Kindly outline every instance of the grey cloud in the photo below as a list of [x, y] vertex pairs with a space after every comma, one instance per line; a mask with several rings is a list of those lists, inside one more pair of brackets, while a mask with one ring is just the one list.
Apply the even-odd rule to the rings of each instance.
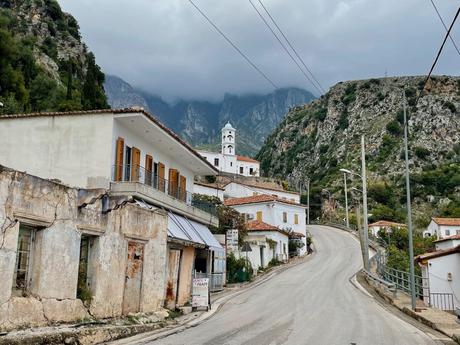
[[[134, 85], [171, 100], [181, 98], [220, 99], [225, 92], [239, 93], [271, 91], [271, 86], [245, 63], [186, 0], [58, 0], [64, 10], [73, 14], [79, 21], [84, 40], [95, 53], [98, 62], [106, 73], [118, 75]], [[386, 69], [389, 75], [403, 75], [426, 74], [445, 32], [428, 0], [264, 0], [264, 2], [325, 88], [343, 80], [383, 76]], [[194, 0], [278, 86], [299, 86], [314, 91], [265, 27], [247, 0]], [[437, 68], [435, 74], [458, 74], [460, 59], [449, 41]], [[450, 22], [459, 3], [452, 0], [436, 0], [437, 4], [446, 22]], [[456, 24], [452, 36], [460, 38], [460, 23]]]

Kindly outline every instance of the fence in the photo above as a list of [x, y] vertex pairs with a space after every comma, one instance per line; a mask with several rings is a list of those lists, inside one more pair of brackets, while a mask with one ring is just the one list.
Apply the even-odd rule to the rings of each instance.
[[209, 278], [209, 291], [212, 292], [217, 292], [223, 290], [225, 282], [225, 275], [223, 272], [217, 273], [209, 273], [211, 274], [194, 271], [192, 277], [195, 278]]

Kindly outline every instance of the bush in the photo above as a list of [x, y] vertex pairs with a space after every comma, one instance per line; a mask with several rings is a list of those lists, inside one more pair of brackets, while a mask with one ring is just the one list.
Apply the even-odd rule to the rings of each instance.
[[230, 253], [227, 257], [226, 263], [227, 265], [227, 269], [228, 283], [237, 283], [251, 280], [253, 275], [253, 270], [251, 265], [249, 261], [242, 257], [237, 260], [233, 253]]
[[348, 112], [346, 110], [342, 112], [338, 121], [338, 123], [337, 128], [343, 130], [347, 128], [348, 128], [349, 124], [348, 116]]
[[394, 136], [399, 136], [403, 133], [403, 129], [401, 127], [400, 123], [396, 120], [392, 120], [387, 124], [386, 128], [389, 133]]
[[325, 144], [323, 146], [322, 144], [319, 148], [320, 155], [321, 154], [323, 154], [327, 152], [329, 148], [329, 145]]
[[451, 102], [448, 101], [445, 103], [445, 107], [451, 111], [452, 113], [456, 113], [457, 110], [455, 105]]
[[423, 160], [424, 160], [430, 155], [430, 151], [428, 149], [421, 147], [415, 147], [414, 150], [414, 154], [419, 158]]
[[268, 267], [273, 267], [278, 266], [282, 264], [283, 263], [276, 258], [273, 258], [273, 260], [272, 258], [268, 264]]
[[379, 149], [379, 153], [377, 159], [377, 160], [381, 161], [385, 161], [398, 145], [398, 141], [395, 138], [388, 135], [384, 135], [383, 138], [382, 142]]

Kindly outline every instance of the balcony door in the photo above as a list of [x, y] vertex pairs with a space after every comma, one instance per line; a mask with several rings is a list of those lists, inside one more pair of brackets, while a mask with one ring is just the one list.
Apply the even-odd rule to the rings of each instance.
[[169, 194], [174, 197], [178, 198], [179, 197], [178, 193], [179, 185], [179, 174], [178, 170], [174, 169], [169, 169]]
[[141, 153], [139, 149], [133, 146], [132, 151], [132, 156], [131, 163], [132, 161], [131, 177], [131, 181], [137, 182], [139, 181], [140, 173], [140, 159]]

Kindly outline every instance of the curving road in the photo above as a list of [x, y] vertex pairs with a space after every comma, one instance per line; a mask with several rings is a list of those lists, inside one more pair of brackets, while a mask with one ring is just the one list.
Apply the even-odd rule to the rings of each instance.
[[306, 344], [323, 345], [342, 344], [373, 345], [382, 344], [413, 345], [436, 344], [434, 340], [418, 329], [389, 312], [349, 282], [349, 278], [360, 269], [361, 263], [359, 244], [351, 235], [340, 230], [319, 226], [312, 226], [310, 230], [314, 237], [316, 253], [310, 260], [286, 270], [253, 289], [249, 289], [230, 300], [212, 317], [198, 326], [148, 344], [179, 345], [213, 345], [236, 344], [257, 345], [280, 344]]

